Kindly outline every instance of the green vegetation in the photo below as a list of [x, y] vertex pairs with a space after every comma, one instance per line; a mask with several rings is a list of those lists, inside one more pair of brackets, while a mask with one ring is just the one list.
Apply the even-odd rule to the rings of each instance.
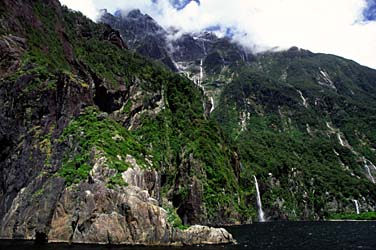
[[330, 215], [329, 219], [334, 220], [376, 220], [376, 212], [366, 212], [358, 214], [348, 213], [342, 213], [334, 214]]
[[68, 51], [64, 51], [63, 40], [56, 31], [58, 26], [61, 22], [54, 9], [50, 7], [46, 8], [45, 3], [39, 0], [33, 5], [35, 15], [42, 23], [41, 27], [35, 28], [32, 25], [22, 18], [19, 21], [28, 29], [27, 35], [28, 45], [30, 48], [24, 56], [24, 64], [35, 64], [46, 67], [50, 70], [70, 70], [71, 68], [65, 56]]
[[[95, 160], [95, 152], [103, 153], [108, 167], [115, 169], [121, 172], [125, 171], [129, 167], [125, 160], [127, 155], [131, 155], [137, 159], [138, 163], [143, 167], [147, 164], [144, 159], [147, 153], [132, 135], [123, 127], [112, 119], [100, 116], [100, 114], [94, 107], [89, 107], [82, 114], [72, 121], [65, 129], [61, 138], [61, 142], [74, 144], [66, 151], [66, 155], [63, 161], [63, 165], [60, 171], [60, 175], [65, 178], [67, 185], [80, 182], [82, 180], [86, 180]], [[124, 184], [119, 182], [119, 178], [113, 178], [110, 184]]]
[[117, 186], [128, 186], [128, 182], [127, 184], [123, 179], [121, 174], [119, 173], [118, 172], [115, 176], [111, 177], [107, 185], [107, 187], [108, 187], [112, 189], [113, 189]]
[[[291, 49], [293, 50], [279, 53], [268, 53], [258, 56], [256, 62], [243, 68], [238, 77], [225, 87], [219, 101], [219, 107], [214, 112], [214, 118], [219, 122], [226, 133], [238, 147], [243, 167], [242, 176], [243, 189], [253, 185], [253, 174], [257, 176], [263, 188], [262, 193], [263, 205], [268, 209], [280, 211], [291, 220], [325, 218], [333, 207], [332, 202], [347, 204], [354, 198], [364, 197], [368, 200], [373, 200], [376, 194], [374, 186], [366, 177], [360, 155], [364, 155], [372, 161], [376, 161], [374, 151], [376, 140], [375, 122], [376, 96], [370, 93], [375, 88], [371, 81], [376, 75], [373, 71], [341, 58]], [[325, 71], [336, 88], [320, 85], [319, 81], [323, 82], [321, 71]], [[340, 146], [337, 136], [339, 130], [353, 148]], [[330, 131], [326, 125], [329, 120], [337, 132]], [[298, 91], [302, 92], [308, 103], [306, 108]], [[247, 196], [254, 197], [253, 192], [247, 192]]]
[[41, 189], [37, 190], [32, 196], [33, 199], [37, 199], [41, 196], [42, 196], [45, 191], [42, 187]]
[[[228, 213], [234, 212], [234, 206], [236, 211], [243, 213], [246, 209], [245, 203], [238, 204], [238, 196], [241, 191], [238, 184], [237, 179], [233, 171], [231, 159], [234, 149], [229, 146], [221, 130], [215, 122], [203, 119], [203, 112], [201, 99], [199, 90], [191, 85], [192, 83], [184, 79], [179, 81], [180, 77], [172, 78], [164, 87], [166, 99], [166, 105], [170, 109], [166, 109], [153, 118], [143, 116], [141, 126], [135, 132], [141, 139], [142, 145], [150, 145], [149, 149], [154, 152], [154, 161], [160, 163], [159, 166], [169, 166], [167, 185], [163, 188], [167, 190], [173, 186], [177, 175], [187, 175], [186, 178], [191, 178], [196, 177], [201, 180], [204, 188], [203, 200], [209, 216], [213, 217], [217, 215], [218, 211], [224, 210]], [[185, 170], [182, 161], [191, 157], [196, 161], [189, 163], [193, 165], [189, 170]], [[187, 192], [180, 192], [179, 197], [184, 200], [187, 196]], [[181, 169], [171, 168], [172, 165]]]
[[[316, 55], [309, 52], [292, 50], [279, 53], [267, 53], [256, 57], [254, 62], [238, 71], [240, 64], [235, 54], [225, 51], [227, 44], [218, 44], [218, 52], [210, 55], [206, 63], [210, 77], [208, 82], [213, 92], [217, 91], [215, 80], [221, 78], [221, 84], [235, 77], [224, 89], [212, 119], [207, 119], [203, 116], [203, 91], [186, 78], [169, 71], [163, 66], [144, 58], [133, 52], [119, 48], [105, 37], [108, 27], [101, 24], [95, 24], [82, 15], [64, 8], [60, 16], [56, 16], [52, 7], [40, 0], [33, 6], [40, 26], [34, 27], [22, 20], [18, 20], [27, 30], [28, 51], [24, 55], [20, 70], [5, 81], [15, 83], [21, 78], [29, 78], [20, 88], [19, 98], [32, 98], [43, 101], [46, 93], [54, 96], [61, 76], [66, 77], [88, 92], [98, 85], [106, 89], [107, 93], [121, 93], [119, 98], [113, 101], [122, 109], [111, 117], [94, 107], [86, 107], [78, 116], [65, 118], [71, 120], [60, 136], [61, 128], [56, 127], [59, 146], [52, 138], [52, 131], [44, 131], [45, 137], [35, 134], [49, 167], [58, 160], [53, 151], [58, 147], [64, 154], [58, 174], [65, 178], [67, 186], [87, 180], [94, 163], [103, 155], [106, 166], [116, 170], [116, 174], [108, 180], [107, 187], [127, 186], [120, 174], [128, 169], [127, 156], [132, 155], [141, 167], [152, 167], [144, 158], [152, 159], [153, 165], [165, 178], [162, 189], [163, 195], [174, 201], [175, 208], [169, 208], [169, 220], [175, 227], [184, 228], [178, 213], [192, 195], [190, 187], [193, 182], [202, 193], [202, 211], [206, 212], [209, 222], [226, 218], [235, 219], [239, 213], [245, 218], [256, 216], [253, 174], [258, 178], [265, 208], [272, 212], [277, 211], [292, 220], [303, 218], [315, 219], [328, 217], [333, 202], [348, 204], [351, 199], [363, 197], [367, 200], [374, 201], [376, 192], [373, 184], [366, 179], [359, 158], [360, 154], [375, 162], [376, 127], [376, 88], [372, 81], [376, 78], [375, 72], [343, 59], [325, 55]], [[134, 108], [130, 95], [133, 90], [141, 94], [137, 104], [142, 112], [138, 112], [136, 125], [129, 132], [125, 127]], [[340, 146], [336, 134], [325, 126], [329, 121], [336, 130], [341, 132], [353, 148]], [[45, 115], [42, 111], [36, 112], [29, 107], [20, 107], [28, 115]], [[298, 90], [307, 98], [308, 106], [303, 105]], [[223, 70], [223, 58], [234, 63]], [[322, 69], [329, 74], [330, 81], [323, 79]], [[158, 104], [153, 98], [161, 100]], [[90, 95], [97, 95], [94, 90]]]
[[170, 223], [174, 228], [178, 228], [182, 230], [189, 228], [189, 226], [183, 225], [182, 221], [178, 214], [177, 213], [177, 209], [175, 209], [170, 207], [166, 209], [167, 213], [167, 219], [168, 223]]

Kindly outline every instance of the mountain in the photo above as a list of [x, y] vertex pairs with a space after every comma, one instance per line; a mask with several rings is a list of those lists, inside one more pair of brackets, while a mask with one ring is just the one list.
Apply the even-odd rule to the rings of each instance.
[[[107, 25], [94, 23], [81, 14], [60, 6], [58, 0], [2, 0], [0, 6], [0, 167], [0, 239], [33, 239], [52, 242], [161, 245], [182, 244], [221, 243], [232, 242], [232, 236], [224, 230], [200, 226], [188, 226], [196, 224], [216, 225], [238, 223], [248, 220], [254, 209], [247, 206], [240, 183], [240, 164], [235, 147], [230, 142], [217, 122], [208, 119], [208, 113], [202, 104], [209, 102], [202, 90], [187, 78], [173, 72], [159, 63], [150, 60], [128, 49], [135, 44], [121, 38], [120, 33]], [[153, 23], [149, 18], [145, 17], [144, 23]]]
[[357, 212], [374, 212], [376, 205], [375, 177], [376, 147], [375, 115], [376, 101], [376, 71], [340, 57], [293, 48], [286, 51], [255, 54], [227, 37], [218, 37], [208, 30], [193, 34], [184, 34], [173, 28], [166, 30], [150, 17], [136, 10], [126, 13], [119, 11], [113, 15], [103, 11], [102, 23], [94, 23], [81, 14], [60, 6], [58, 0], [1, 0], [0, 8], [0, 238], [79, 243], [163, 245], [233, 242], [232, 237], [226, 230], [194, 225], [223, 225], [248, 223], [262, 219], [262, 207], [267, 220], [321, 220], [352, 217]]
[[248, 176], [242, 177], [253, 183], [252, 174], [257, 174], [262, 187], [261, 191], [266, 212], [271, 218], [302, 219], [319, 219], [328, 218], [338, 213], [356, 213], [354, 202], [360, 204], [361, 211], [375, 211], [375, 182], [376, 166], [371, 162], [376, 162], [375, 153], [376, 132], [374, 128], [376, 105], [376, 71], [362, 66], [356, 63], [333, 55], [317, 54], [292, 47], [289, 51], [258, 55], [251, 65], [241, 70], [238, 77], [224, 88], [219, 101], [218, 107], [213, 114], [238, 147], [244, 171]]
[[[314, 220], [331, 218], [343, 214], [355, 213], [358, 204], [362, 212], [375, 211], [376, 201], [375, 197], [376, 151], [375, 111], [376, 105], [376, 71], [335, 55], [318, 54], [294, 47], [286, 51], [278, 52], [267, 52], [256, 54], [227, 37], [219, 38], [209, 31], [193, 34], [176, 35], [181, 31], [172, 28], [165, 31], [159, 26], [162, 41], [159, 45], [174, 63], [181, 74], [187, 76], [200, 87], [211, 102], [202, 104], [210, 109], [210, 119], [214, 122], [218, 122], [232, 144], [236, 146], [240, 162], [240, 183], [248, 205], [256, 206], [255, 177], [257, 177], [263, 205], [269, 220]], [[131, 18], [127, 15], [113, 16], [107, 13], [101, 20], [119, 31], [125, 37], [129, 26], [121, 24]], [[138, 45], [150, 42], [141, 35], [136, 35]], [[144, 49], [143, 55], [162, 61]], [[137, 11], [140, 18], [145, 15]], [[113, 21], [109, 22], [109, 16]]]
[[211, 101], [203, 105], [208, 112], [214, 108], [215, 102], [219, 97], [222, 88], [231, 81], [236, 73], [238, 68], [251, 62], [254, 57], [250, 50], [232, 41], [226, 37], [220, 38], [208, 30], [198, 33], [186, 33], [179, 35], [180, 31], [174, 28], [165, 29], [149, 16], [136, 9], [126, 13], [118, 10], [115, 14], [111, 14], [104, 10], [98, 21], [109, 25], [116, 30], [117, 30], [132, 50], [137, 52], [144, 56], [162, 63], [172, 70], [180, 73], [186, 76], [203, 89], [205, 96]]

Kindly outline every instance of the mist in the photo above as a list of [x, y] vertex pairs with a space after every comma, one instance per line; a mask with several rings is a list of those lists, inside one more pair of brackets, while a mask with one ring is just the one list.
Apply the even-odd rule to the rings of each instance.
[[354, 60], [369, 67], [376, 68], [376, 24], [375, 20], [366, 19], [364, 14], [371, 2], [364, 0], [241, 0], [211, 0], [191, 1], [183, 8], [178, 8], [169, 0], [117, 0], [109, 2], [104, 0], [86, 0], [82, 1], [66, 0], [61, 0], [62, 3], [73, 9], [77, 9], [95, 20], [98, 10], [105, 7], [111, 12], [120, 9], [125, 12], [136, 8], [151, 16], [162, 26], [166, 29], [172, 26], [178, 28], [181, 34], [187, 32], [198, 32], [211, 27], [218, 27], [216, 34], [223, 37], [230, 28], [234, 40], [256, 52], [261, 52], [272, 49], [283, 50], [295, 46], [317, 52], [334, 54]]

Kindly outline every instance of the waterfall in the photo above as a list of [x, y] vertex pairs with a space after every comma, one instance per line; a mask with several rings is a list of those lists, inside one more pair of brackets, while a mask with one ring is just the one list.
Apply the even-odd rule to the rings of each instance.
[[335, 129], [331, 126], [329, 122], [326, 122], [326, 124], [327, 128], [331, 131], [329, 132], [336, 133]]
[[171, 59], [174, 65], [178, 71], [178, 73], [181, 73], [182, 71], [180, 68], [180, 67], [175, 60], [171, 57]]
[[205, 55], [207, 55], [207, 50], [206, 49], [205, 42], [206, 41], [202, 40], [202, 44], [203, 50]]
[[340, 145], [344, 147], [345, 145], [343, 140], [340, 134], [338, 132], [337, 137], [340, 143]]
[[370, 161], [371, 160], [365, 159], [366, 161], [369, 165], [370, 166], [375, 170], [376, 170], [376, 166]]
[[212, 97], [210, 97], [211, 104], [211, 108], [210, 112], [211, 114], [214, 110], [215, 108], [214, 104], [215, 106], [214, 102], [214, 98]]
[[356, 200], [354, 199], [353, 201], [355, 205], [356, 210], [356, 214], [360, 214], [360, 212], [358, 200]]
[[308, 106], [308, 104], [306, 98], [305, 98], [300, 90], [297, 90], [300, 95], [301, 98], [303, 102], [303, 105], [306, 109]]
[[312, 135], [312, 132], [310, 127], [309, 124], [306, 124], [306, 129], [308, 134], [311, 135]]
[[199, 84], [201, 85], [203, 81], [203, 61], [201, 58], [200, 63], [200, 80]]
[[363, 160], [364, 166], [367, 171], [368, 175], [370, 178], [372, 182], [372, 183], [376, 183], [371, 171], [370, 166], [375, 170], [376, 170], [376, 168], [372, 162], [367, 159], [363, 157]]
[[258, 212], [259, 222], [265, 222], [264, 213], [262, 209], [262, 205], [259, 189], [258, 182], [256, 176], [253, 176], [255, 181], [255, 185], [257, 196], [257, 200]]

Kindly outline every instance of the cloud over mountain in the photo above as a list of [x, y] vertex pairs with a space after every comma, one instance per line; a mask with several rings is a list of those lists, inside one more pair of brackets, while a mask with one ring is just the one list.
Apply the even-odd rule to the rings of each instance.
[[285, 0], [236, 0], [232, 1], [224, 0], [203, 0], [199, 1], [175, 0], [115, 0], [110, 2], [103, 0], [85, 0], [81, 1], [67, 0], [61, 0], [62, 3], [67, 5], [73, 9], [78, 9], [93, 19], [93, 7], [97, 9], [104, 8], [114, 11], [119, 8], [126, 11], [131, 9], [138, 8], [153, 17], [164, 27], [174, 26], [185, 32], [196, 32], [211, 27], [218, 27], [217, 32], [224, 34], [230, 29], [234, 39], [257, 52], [274, 48], [283, 49], [296, 46], [318, 52], [335, 54], [352, 59], [362, 64], [376, 68], [376, 23], [372, 18], [374, 11], [374, 1], [366, 0]]

